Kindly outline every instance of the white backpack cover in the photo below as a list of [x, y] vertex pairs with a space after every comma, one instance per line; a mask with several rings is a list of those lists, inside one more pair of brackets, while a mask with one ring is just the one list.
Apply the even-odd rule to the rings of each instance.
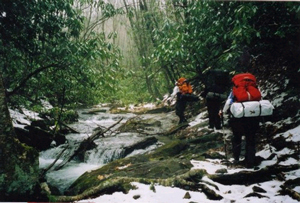
[[231, 105], [230, 110], [234, 118], [250, 117], [269, 116], [273, 114], [273, 112], [274, 106], [267, 100], [262, 100], [260, 101], [254, 101], [240, 102], [236, 102]]

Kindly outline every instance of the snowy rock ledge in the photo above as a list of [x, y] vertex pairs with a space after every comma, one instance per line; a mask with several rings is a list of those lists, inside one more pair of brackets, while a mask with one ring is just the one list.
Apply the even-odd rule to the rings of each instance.
[[25, 109], [21, 109], [21, 113], [20, 111], [10, 109], [10, 113], [12, 118], [14, 128], [18, 138], [21, 142], [33, 147], [40, 151], [45, 150], [50, 148], [52, 144], [59, 145], [65, 143], [66, 139], [65, 136], [59, 133], [53, 134], [53, 130], [49, 126], [45, 120], [40, 117], [38, 113]]

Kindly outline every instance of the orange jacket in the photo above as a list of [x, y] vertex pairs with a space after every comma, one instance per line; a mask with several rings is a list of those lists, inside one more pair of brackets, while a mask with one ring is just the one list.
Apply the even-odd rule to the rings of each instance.
[[192, 87], [190, 84], [185, 78], [182, 77], [178, 79], [176, 85], [177, 83], [177, 87], [178, 86], [181, 93], [184, 94], [191, 94], [193, 92]]

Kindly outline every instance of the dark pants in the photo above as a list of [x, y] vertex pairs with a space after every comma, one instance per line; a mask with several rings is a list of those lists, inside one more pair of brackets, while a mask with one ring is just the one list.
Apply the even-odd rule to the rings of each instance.
[[211, 101], [207, 100], [206, 104], [207, 106], [209, 121], [209, 127], [212, 128], [221, 129], [221, 119], [219, 115], [220, 105], [221, 107], [221, 102], [219, 101]]
[[249, 167], [253, 167], [255, 162], [255, 152], [256, 154], [255, 145], [255, 135], [259, 127], [259, 122], [258, 118], [252, 117], [254, 118], [237, 118], [239, 119], [233, 118], [231, 119], [229, 124], [230, 124], [233, 134], [232, 143], [232, 147], [233, 155], [235, 160], [238, 161], [240, 156], [241, 150], [242, 137], [244, 134], [246, 139], [245, 154], [245, 158], [246, 166]]
[[179, 120], [180, 118], [179, 123], [187, 122], [186, 121], [184, 113], [187, 103], [188, 102], [182, 99], [178, 99], [180, 100], [177, 100], [176, 105], [176, 114], [179, 118]]
[[198, 97], [192, 94], [182, 94], [178, 93], [177, 96], [177, 98], [175, 110], [176, 114], [179, 118], [179, 124], [187, 121], [185, 117], [184, 112], [186, 108], [187, 102], [191, 102], [198, 101], [199, 99]]

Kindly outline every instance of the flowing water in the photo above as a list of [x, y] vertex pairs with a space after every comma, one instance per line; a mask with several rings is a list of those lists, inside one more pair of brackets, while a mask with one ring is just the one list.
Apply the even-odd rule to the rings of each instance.
[[[87, 171], [93, 170], [102, 166], [109, 162], [122, 157], [122, 151], [125, 146], [129, 146], [145, 138], [145, 136], [137, 133], [116, 133], [117, 128], [131, 118], [136, 117], [136, 115], [131, 113], [123, 114], [109, 114], [108, 109], [101, 109], [105, 111], [93, 114], [85, 113], [94, 109], [83, 109], [78, 111], [79, 115], [79, 121], [69, 126], [81, 133], [76, 133], [68, 134], [66, 137], [68, 141], [69, 145], [76, 145], [91, 135], [96, 128], [100, 127], [105, 129], [111, 126], [123, 118], [121, 122], [105, 134], [105, 137], [101, 137], [95, 140], [97, 147], [85, 153], [84, 162], [80, 162], [73, 160], [68, 163], [61, 169], [56, 171], [51, 169], [46, 176], [47, 182], [56, 187], [62, 192], [63, 192], [81, 175]], [[51, 164], [68, 144], [67, 143], [63, 145], [49, 149], [40, 153], [40, 169], [46, 168]], [[129, 156], [139, 153], [144, 153], [152, 150], [156, 148], [157, 144], [153, 145], [144, 150], [134, 150]], [[64, 158], [68, 156], [66, 151], [61, 158], [57, 161], [56, 165], [62, 162]], [[156, 115], [142, 115], [143, 119], [150, 118]]]

